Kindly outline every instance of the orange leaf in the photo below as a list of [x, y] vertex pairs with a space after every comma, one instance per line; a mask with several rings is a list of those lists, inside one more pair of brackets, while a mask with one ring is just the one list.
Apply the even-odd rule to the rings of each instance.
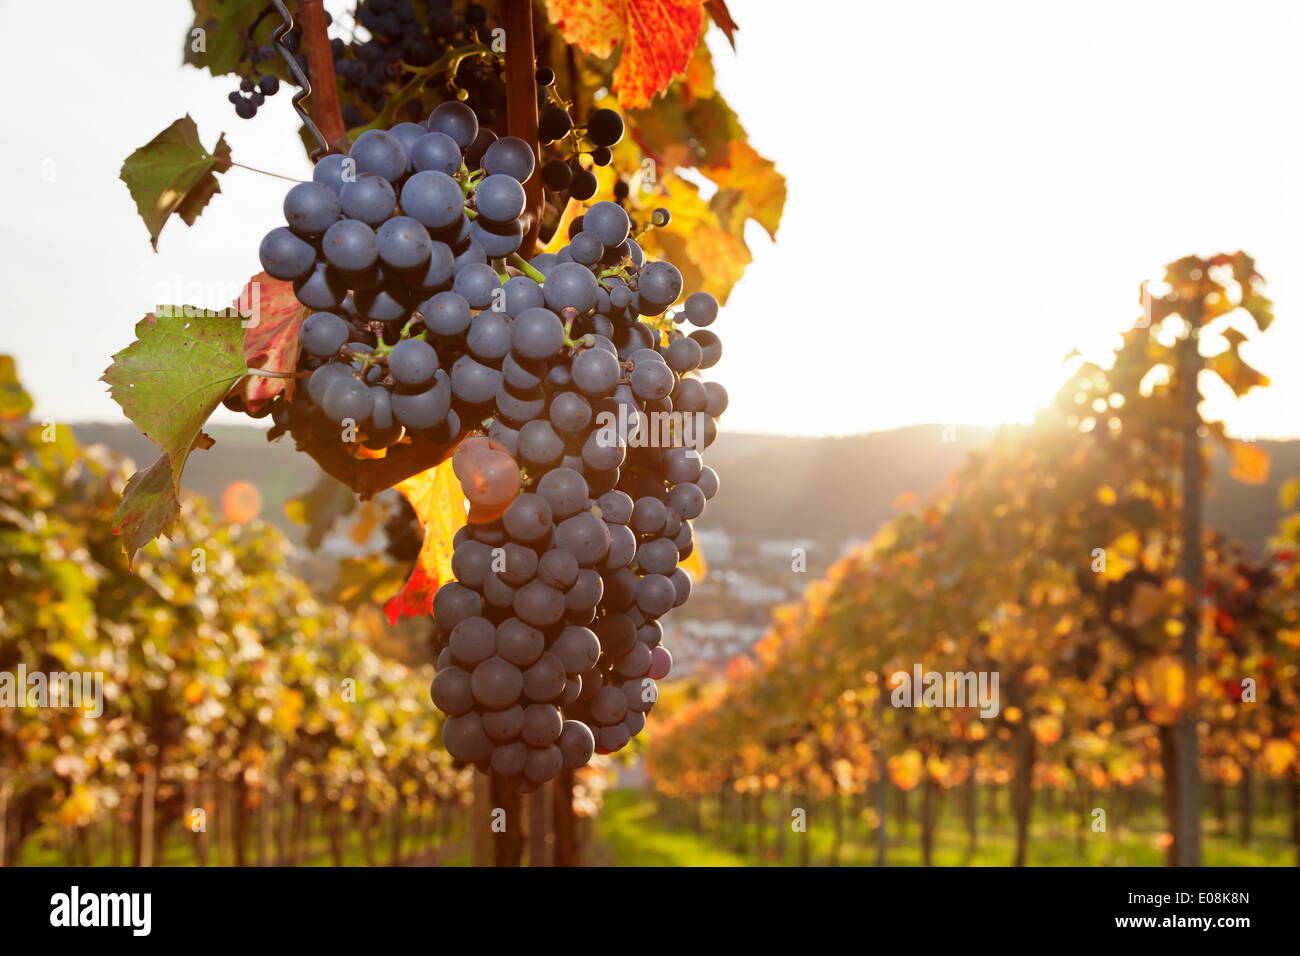
[[463, 492], [449, 459], [437, 466], [406, 479], [395, 486], [404, 495], [415, 512], [423, 530], [424, 540], [414, 569], [400, 592], [386, 603], [385, 611], [391, 625], [405, 617], [425, 616], [431, 612], [434, 595], [440, 584], [452, 579], [451, 562], [453, 536], [466, 522]]
[[627, 26], [625, 8], [627, 0], [546, 0], [548, 17], [559, 29], [566, 42], [577, 46], [585, 52], [603, 58], [610, 56], [616, 46], [625, 39]]
[[674, 78], [684, 73], [699, 41], [703, 19], [703, 0], [546, 0], [548, 17], [558, 28], [566, 41], [595, 56], [606, 59], [621, 42], [623, 50], [614, 78], [614, 88], [624, 108], [640, 108], [649, 104], [655, 95], [666, 90]]
[[614, 77], [614, 86], [621, 102], [629, 109], [647, 106], [657, 94], [667, 89], [674, 77], [684, 73], [700, 37], [703, 13], [701, 0], [626, 0], [628, 34], [624, 51]]
[[1256, 444], [1239, 441], [1232, 443], [1232, 454], [1231, 477], [1246, 484], [1261, 485], [1268, 481], [1270, 460], [1267, 452]]
[[705, 168], [702, 172], [717, 184], [718, 191], [710, 202], [723, 226], [739, 235], [747, 218], [755, 219], [774, 240], [788, 194], [785, 179], [777, 170], [774, 163], [761, 155], [746, 140], [733, 140], [729, 143], [727, 164]]
[[714, 23], [722, 30], [733, 50], [735, 50], [735, 34], [739, 28], [727, 7], [725, 0], [705, 0], [705, 7]]
[[680, 565], [691, 577], [694, 584], [698, 585], [705, 577], [707, 573], [707, 566], [701, 549], [697, 543], [693, 551]]
[[[288, 372], [296, 370], [300, 348], [297, 330], [308, 312], [296, 298], [291, 282], [278, 280], [263, 271], [252, 278], [235, 304], [244, 313], [254, 306], [256, 323], [246, 327], [244, 339], [244, 354], [249, 367]], [[242, 386], [242, 396], [251, 410], [255, 410], [257, 405], [272, 398], [283, 390], [288, 401], [293, 397], [296, 380], [250, 376]]]

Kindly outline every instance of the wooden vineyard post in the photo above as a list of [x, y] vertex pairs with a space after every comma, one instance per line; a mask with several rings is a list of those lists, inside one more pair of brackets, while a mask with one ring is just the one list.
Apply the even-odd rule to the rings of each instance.
[[334, 61], [326, 26], [323, 0], [301, 0], [300, 9], [302, 44], [308, 63], [308, 72], [312, 90], [310, 104], [312, 118], [332, 148], [342, 146], [346, 138], [346, 128], [342, 118], [334, 70]]
[[1202, 475], [1198, 376], [1203, 364], [1199, 349], [1200, 301], [1184, 317], [1189, 329], [1180, 346], [1179, 369], [1183, 399], [1184, 429], [1182, 472], [1182, 575], [1186, 588], [1181, 654], [1189, 693], [1176, 728], [1177, 788], [1175, 831], [1175, 863], [1179, 866], [1197, 866], [1201, 865], [1200, 826], [1201, 801], [1199, 769], [1198, 719], [1195, 698], [1196, 677], [1199, 671], [1198, 644], [1203, 586], [1202, 521], [1201, 511]]
[[501, 0], [501, 21], [504, 25], [506, 41], [505, 60], [508, 134], [531, 144], [536, 162], [535, 172], [524, 185], [526, 199], [525, 210], [529, 218], [527, 230], [520, 248], [520, 254], [526, 259], [532, 259], [540, 229], [543, 200], [538, 124], [538, 114], [532, 0]]

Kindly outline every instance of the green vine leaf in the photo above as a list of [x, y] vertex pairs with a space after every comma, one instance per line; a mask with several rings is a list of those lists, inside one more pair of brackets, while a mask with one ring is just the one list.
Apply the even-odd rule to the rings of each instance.
[[169, 217], [175, 213], [188, 225], [192, 225], [214, 195], [221, 190], [215, 175], [228, 171], [232, 164], [230, 149], [222, 133], [211, 155], [202, 147], [196, 125], [188, 113], [130, 155], [123, 164], [119, 177], [125, 182], [149, 232], [152, 246], [157, 251], [158, 238]]
[[113, 356], [113, 363], [102, 376], [112, 397], [144, 435], [160, 445], [164, 454], [149, 468], [132, 477], [114, 520], [114, 532], [123, 535], [128, 559], [150, 539], [169, 532], [178, 513], [181, 476], [191, 449], [210, 447], [213, 441], [200, 430], [225, 395], [248, 371], [243, 354], [244, 327], [238, 318], [185, 315], [198, 311], [187, 307], [173, 307], [161, 315], [149, 314], [136, 325], [136, 341]]
[[191, 0], [195, 21], [185, 37], [183, 61], [189, 65], [208, 70], [214, 76], [237, 73], [246, 55], [246, 38], [256, 26], [261, 26], [258, 34], [265, 34], [264, 41], [269, 39], [269, 30], [281, 20], [264, 0]]

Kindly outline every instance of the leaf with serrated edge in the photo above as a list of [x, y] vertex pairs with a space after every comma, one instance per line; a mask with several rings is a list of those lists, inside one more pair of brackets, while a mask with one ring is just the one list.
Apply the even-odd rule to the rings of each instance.
[[[299, 329], [309, 311], [297, 299], [291, 282], [274, 279], [268, 273], [262, 272], [251, 278], [234, 307], [243, 314], [253, 312], [245, 333], [244, 352], [248, 367], [290, 373], [296, 369], [300, 352]], [[241, 394], [249, 411], [256, 411], [258, 406], [283, 391], [286, 400], [292, 400], [297, 382], [293, 379], [250, 376], [242, 387]]]
[[116, 526], [134, 530], [131, 537], [138, 538], [142, 528], [169, 527], [178, 501], [181, 475], [191, 449], [210, 446], [213, 441], [200, 430], [221, 400], [247, 371], [243, 356], [243, 326], [238, 318], [185, 317], [186, 307], [175, 307], [166, 316], [147, 315], [136, 327], [137, 340], [113, 356], [113, 363], [101, 378], [110, 386], [110, 394], [141, 432], [161, 446], [171, 474], [170, 500], [156, 494], [156, 475], [136, 483], [137, 495], [124, 497], [124, 502], [145, 503], [145, 514], [119, 510]]
[[149, 232], [152, 245], [156, 252], [159, 235], [171, 214], [180, 215], [187, 225], [192, 225], [213, 195], [220, 191], [215, 174], [226, 172], [232, 164], [230, 150], [222, 134], [212, 154], [207, 152], [200, 141], [197, 126], [188, 113], [130, 155], [123, 164], [120, 175], [136, 203], [138, 211]]
[[164, 453], [148, 468], [135, 473], [128, 482], [113, 519], [112, 532], [123, 537], [123, 544], [129, 562], [137, 551], [159, 536], [169, 534], [179, 512], [179, 501], [172, 477], [171, 459]]
[[396, 487], [407, 499], [419, 519], [424, 535], [424, 540], [414, 569], [400, 592], [386, 603], [385, 610], [390, 623], [395, 624], [404, 617], [427, 616], [432, 609], [433, 598], [440, 584], [452, 579], [451, 560], [452, 542], [456, 533], [466, 522], [463, 491], [449, 459], [439, 465], [398, 483]]

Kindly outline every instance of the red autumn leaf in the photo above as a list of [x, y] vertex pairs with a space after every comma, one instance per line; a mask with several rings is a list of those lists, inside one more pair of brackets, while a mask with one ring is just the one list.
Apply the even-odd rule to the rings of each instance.
[[424, 540], [415, 567], [400, 592], [385, 604], [385, 612], [391, 625], [405, 617], [425, 616], [431, 612], [434, 595], [441, 583], [452, 579], [451, 558], [453, 537], [466, 521], [463, 492], [449, 460], [400, 482], [395, 486], [407, 499], [421, 524]]
[[[250, 316], [244, 339], [244, 354], [249, 367], [284, 372], [296, 370], [300, 349], [298, 330], [308, 311], [296, 298], [291, 282], [275, 279], [263, 271], [252, 278], [235, 304], [241, 315]], [[287, 401], [293, 398], [295, 380], [251, 375], [242, 386], [242, 396], [250, 411], [284, 391]]]
[[648, 105], [657, 94], [666, 90], [674, 78], [685, 72], [700, 38], [704, 14], [703, 0], [547, 0], [548, 17], [560, 30], [566, 41], [597, 57], [608, 57], [620, 43], [623, 47], [620, 61], [614, 75], [614, 87], [620, 103], [625, 108], [640, 108]]
[[725, 0], [706, 0], [705, 7], [714, 23], [722, 30], [733, 50], [735, 50], [735, 34], [739, 28], [727, 7]]

